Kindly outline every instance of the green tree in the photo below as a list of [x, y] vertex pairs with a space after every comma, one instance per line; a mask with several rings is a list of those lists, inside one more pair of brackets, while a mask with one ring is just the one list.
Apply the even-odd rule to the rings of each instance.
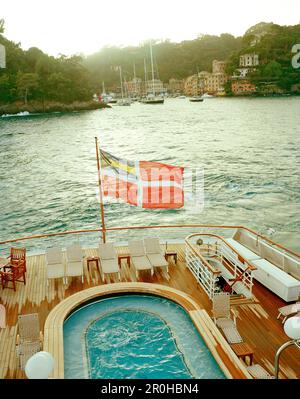
[[277, 80], [278, 79], [282, 76], [283, 72], [281, 64], [274, 60], [271, 60], [263, 69], [263, 71], [262, 76], [267, 78], [269, 79], [273, 79]]
[[8, 74], [7, 75], [6, 73], [1, 76], [0, 74], [0, 102], [9, 102], [11, 99], [11, 86]]
[[28, 98], [29, 96], [34, 93], [34, 91], [38, 88], [38, 84], [39, 80], [38, 75], [35, 73], [23, 73], [19, 72], [17, 78], [17, 92], [23, 97], [24, 101], [24, 102], [27, 106]]

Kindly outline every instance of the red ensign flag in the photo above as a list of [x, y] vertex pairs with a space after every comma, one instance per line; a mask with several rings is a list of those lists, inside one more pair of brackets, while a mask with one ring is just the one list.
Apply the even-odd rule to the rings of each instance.
[[184, 192], [183, 188], [184, 176], [184, 168], [156, 162], [142, 161], [132, 162], [118, 158], [104, 151], [100, 151], [101, 158], [102, 174], [101, 179], [103, 192], [103, 196], [121, 199], [130, 204], [144, 208], [160, 209], [181, 208], [184, 204]]

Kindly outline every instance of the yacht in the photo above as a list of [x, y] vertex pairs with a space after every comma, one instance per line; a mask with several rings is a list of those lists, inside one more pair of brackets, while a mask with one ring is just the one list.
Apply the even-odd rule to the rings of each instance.
[[152, 43], [150, 40], [150, 53], [151, 63], [152, 83], [152, 92], [147, 94], [146, 97], [142, 98], [141, 102], [145, 104], [163, 104], [164, 102], [164, 97], [156, 95], [155, 88], [155, 84], [154, 69], [153, 58]]
[[[142, 315], [128, 312], [116, 313], [118, 324], [114, 321], [114, 303], [128, 307], [131, 296], [139, 295], [140, 306], [150, 296], [154, 301], [150, 312], [145, 310], [148, 319], [155, 317], [159, 297], [170, 310], [180, 304], [180, 313], [186, 320], [181, 326], [173, 322], [171, 310], [155, 319], [155, 324], [167, 317], [175, 340], [195, 339], [192, 357], [196, 359], [195, 367], [201, 365], [203, 353], [197, 357], [198, 334], [213, 363], [209, 378], [251, 379], [256, 378], [300, 379], [299, 321], [300, 269], [300, 254], [247, 227], [231, 225], [182, 224], [171, 226], [125, 226], [48, 233], [32, 236], [8, 238], [0, 243], [2, 251], [11, 249], [11, 259], [1, 258], [0, 264], [2, 268], [13, 260], [13, 248], [17, 248], [19, 267], [23, 268], [24, 276], [14, 283], [2, 276], [0, 315], [0, 378], [63, 378], [88, 376], [95, 357], [86, 358], [86, 351], [99, 350], [94, 346], [104, 337], [105, 352], [97, 352], [99, 356], [105, 355], [107, 350], [124, 350], [136, 334], [130, 335], [128, 331], [138, 325], [131, 320]], [[110, 311], [99, 318], [98, 310], [93, 317], [91, 311], [86, 326], [87, 336], [81, 329], [70, 350], [67, 331], [76, 335], [77, 328], [71, 316], [85, 310], [94, 303], [100, 306], [103, 298]], [[87, 245], [68, 246], [67, 241], [72, 242], [79, 234], [87, 238], [100, 233], [103, 241], [112, 241], [105, 250], [105, 243], [98, 244], [92, 241]], [[115, 335], [103, 330], [94, 343], [89, 338], [91, 324], [96, 330], [113, 324]], [[117, 371], [121, 377], [129, 368], [121, 365], [111, 368], [93, 367], [100, 372]], [[190, 361], [188, 346], [184, 353], [173, 353], [172, 358]], [[64, 247], [47, 249], [54, 246], [50, 241], [64, 236]], [[193, 324], [197, 329], [178, 336], [173, 330], [189, 328]], [[146, 238], [158, 236], [164, 232], [157, 249], [154, 238], [147, 242]], [[27, 322], [30, 336], [24, 341], [24, 331], [21, 327]], [[137, 270], [141, 257], [150, 256], [144, 260], [144, 270]], [[140, 356], [133, 356], [135, 374]], [[136, 244], [131, 241], [134, 237], [140, 241], [142, 248], [135, 248]], [[112, 346], [107, 347], [109, 336], [113, 338]], [[25, 251], [26, 246], [34, 247], [35, 251]], [[171, 240], [175, 230], [179, 239]], [[125, 235], [132, 237], [127, 242], [123, 241]], [[75, 361], [69, 359], [74, 351]], [[127, 325], [123, 332], [123, 318]], [[137, 334], [142, 339], [144, 330]], [[186, 373], [187, 368], [183, 365], [182, 372]], [[39, 355], [41, 349], [47, 354]], [[116, 359], [109, 352], [110, 359]], [[147, 334], [152, 332], [149, 326]], [[113, 301], [108, 304], [107, 298]]]

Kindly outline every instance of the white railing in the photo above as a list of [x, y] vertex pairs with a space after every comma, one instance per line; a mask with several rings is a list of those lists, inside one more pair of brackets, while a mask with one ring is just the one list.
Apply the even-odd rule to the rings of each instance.
[[211, 300], [214, 295], [218, 290], [218, 285], [217, 285], [221, 272], [213, 268], [199, 252], [188, 243], [186, 241], [185, 254], [186, 260], [186, 264], [198, 282], [207, 294]]
[[[218, 285], [219, 276], [223, 274], [223, 277], [232, 288], [234, 291], [234, 279], [238, 279], [242, 283], [250, 297], [252, 296], [253, 281], [252, 272], [255, 268], [250, 263], [245, 260], [242, 261], [240, 256], [236, 250], [221, 237], [214, 234], [202, 233], [192, 234], [186, 238], [186, 263], [199, 283], [204, 289], [211, 300], [213, 296], [219, 290]], [[230, 273], [230, 277], [225, 276], [218, 267], [213, 267], [206, 258], [209, 258], [214, 260], [213, 264], [219, 264], [222, 268]], [[191, 243], [191, 238], [201, 238], [204, 243], [203, 247]]]

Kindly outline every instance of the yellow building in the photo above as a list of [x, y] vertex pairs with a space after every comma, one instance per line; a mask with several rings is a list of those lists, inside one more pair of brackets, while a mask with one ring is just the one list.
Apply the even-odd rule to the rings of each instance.
[[166, 86], [168, 90], [169, 93], [173, 94], [178, 93], [182, 93], [184, 89], [184, 80], [172, 78], [168, 80], [170, 81], [169, 82]]
[[194, 96], [198, 94], [197, 91], [197, 87], [198, 81], [197, 74], [190, 76], [185, 80], [184, 87], [184, 91], [185, 95], [190, 96]]
[[213, 72], [201, 71], [198, 75], [197, 79], [197, 74], [191, 76], [186, 79], [185, 83], [185, 87], [184, 91], [187, 96], [193, 96], [201, 94], [206, 93], [214, 95], [222, 95], [225, 93], [224, 89], [224, 85], [228, 79], [225, 73], [225, 62], [223, 61], [214, 60], [212, 64], [212, 68]]

